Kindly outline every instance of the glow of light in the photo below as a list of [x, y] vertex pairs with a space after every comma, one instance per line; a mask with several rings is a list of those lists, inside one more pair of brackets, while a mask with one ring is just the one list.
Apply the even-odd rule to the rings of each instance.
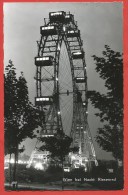
[[54, 26], [45, 26], [47, 27], [42, 27], [42, 30], [47, 30], [54, 29]]
[[70, 18], [70, 15], [66, 15], [65, 18]]
[[80, 77], [75, 79], [79, 80], [84, 80], [84, 78]]
[[70, 172], [70, 167], [64, 167], [64, 172]]
[[44, 166], [40, 163], [36, 163], [34, 168], [38, 170], [44, 170]]
[[49, 101], [51, 99], [49, 98], [36, 98], [36, 101]]
[[52, 16], [62, 15], [62, 12], [54, 12], [56, 13], [51, 13], [51, 17]]
[[98, 162], [99, 161], [95, 160], [95, 165], [98, 166]]
[[42, 135], [42, 137], [53, 137], [55, 135], [49, 135], [51, 134], [47, 135]]
[[71, 158], [73, 160], [77, 159], [76, 158], [75, 155], [72, 155]]
[[72, 30], [70, 31], [67, 32], [69, 33], [74, 33], [74, 31]]
[[81, 52], [77, 52], [73, 53], [73, 55], [81, 55], [83, 53]]
[[60, 111], [58, 111], [58, 115], [60, 115]]
[[63, 28], [63, 31], [66, 31], [65, 25]]
[[86, 114], [88, 114], [88, 111], [86, 111]]
[[10, 163], [14, 164], [14, 159], [12, 159], [11, 158]]
[[56, 81], [58, 81], [58, 78], [56, 78]]
[[23, 161], [22, 160], [18, 160], [18, 164], [23, 164]]

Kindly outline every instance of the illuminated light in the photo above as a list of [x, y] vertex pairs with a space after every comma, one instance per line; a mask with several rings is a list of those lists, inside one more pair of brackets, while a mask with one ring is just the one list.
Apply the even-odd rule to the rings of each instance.
[[86, 114], [88, 114], [88, 111], [86, 111]]
[[65, 18], [70, 18], [70, 15], [66, 15]]
[[66, 27], [64, 25], [63, 30], [64, 31], [66, 31]]
[[58, 81], [58, 78], [56, 78], [56, 81]]
[[47, 57], [37, 58], [36, 57], [36, 61], [43, 61], [50, 60], [49, 56], [45, 56]]
[[70, 31], [67, 32], [69, 33], [74, 33], [74, 31], [72, 30]]
[[51, 99], [47, 98], [36, 98], [36, 101], [49, 101]]
[[60, 111], [58, 111], [58, 115], [60, 115]]
[[36, 163], [34, 168], [38, 170], [44, 170], [44, 166], [40, 163]]
[[83, 53], [81, 52], [77, 52], [73, 53], [73, 55], [81, 55]]
[[54, 26], [49, 26], [45, 27], [42, 27], [42, 30], [47, 30], [54, 29]]
[[83, 127], [80, 128], [83, 129]]
[[95, 160], [95, 165], [98, 166], [98, 162], [99, 161]]
[[53, 137], [55, 135], [50, 134], [52, 135], [48, 134], [50, 135], [42, 135], [42, 137]]
[[58, 49], [60, 52], [60, 45], [58, 45]]
[[64, 172], [70, 172], [70, 167], [64, 167]]
[[11, 163], [13, 164], [14, 163], [14, 159], [11, 159], [10, 162]]
[[86, 105], [86, 103], [83, 103], [83, 105]]
[[36, 61], [40, 61], [44, 58], [36, 58]]
[[57, 12], [53, 13], [50, 13], [51, 16], [55, 16], [62, 15], [62, 12]]

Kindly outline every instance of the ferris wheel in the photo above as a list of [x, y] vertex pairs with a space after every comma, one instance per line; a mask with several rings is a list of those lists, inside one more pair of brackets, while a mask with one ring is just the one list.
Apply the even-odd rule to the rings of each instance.
[[42, 128], [40, 132], [40, 137], [54, 136], [58, 131], [62, 131], [72, 137], [73, 141], [72, 146], [79, 146], [79, 155], [86, 157], [90, 161], [96, 161], [96, 156], [93, 144], [93, 142], [87, 119], [88, 115], [87, 83], [87, 76], [86, 69], [85, 54], [81, 37], [80, 31], [78, 27], [77, 23], [74, 19], [73, 14], [62, 11], [48, 13], [50, 18], [44, 19], [44, 26], [40, 26], [40, 32], [41, 36], [40, 41], [37, 41], [38, 49], [38, 53], [36, 57], [35, 56], [36, 73], [35, 77], [36, 81], [36, 92], [35, 103], [45, 114], [44, 120], [42, 122]]

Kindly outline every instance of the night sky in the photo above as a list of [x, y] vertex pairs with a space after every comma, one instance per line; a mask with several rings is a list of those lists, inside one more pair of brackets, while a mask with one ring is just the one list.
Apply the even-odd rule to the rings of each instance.
[[[88, 90], [96, 90], [105, 93], [104, 81], [101, 80], [95, 70], [95, 65], [92, 57], [91, 56], [95, 54], [101, 56], [105, 44], [109, 45], [113, 50], [117, 51], [122, 52], [122, 13], [123, 7], [122, 3], [113, 3], [4, 3], [4, 63], [6, 67], [10, 58], [12, 60], [17, 70], [18, 76], [21, 71], [25, 72], [23, 73], [28, 83], [29, 95], [30, 99], [34, 104], [34, 98], [36, 94], [36, 87], [34, 78], [36, 70], [34, 63], [34, 58], [37, 54], [37, 48], [36, 41], [40, 39], [40, 26], [44, 25], [44, 18], [48, 17], [49, 12], [54, 11], [64, 11], [69, 12], [69, 11], [73, 14], [76, 21], [81, 32], [81, 37], [83, 41], [84, 48], [87, 67], [88, 85]], [[111, 154], [104, 151], [100, 149], [95, 141], [95, 137], [97, 128], [102, 126], [101, 125], [99, 120], [94, 114], [96, 111], [89, 102], [89, 106], [88, 113], [89, 111], [88, 120], [93, 139], [96, 152], [98, 158], [103, 159], [112, 159]], [[25, 141], [26, 150], [25, 153], [30, 155], [35, 145], [36, 140], [29, 140]]]

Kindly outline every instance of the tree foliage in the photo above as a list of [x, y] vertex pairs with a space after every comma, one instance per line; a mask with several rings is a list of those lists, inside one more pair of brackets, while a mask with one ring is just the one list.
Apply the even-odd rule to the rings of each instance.
[[102, 53], [104, 57], [98, 57], [94, 55], [93, 56], [96, 66], [96, 70], [99, 74], [101, 78], [105, 81], [105, 87], [107, 88], [107, 92], [106, 94], [102, 94], [96, 91], [89, 91], [88, 94], [89, 99], [90, 98], [91, 102], [94, 107], [99, 109], [99, 111], [100, 112], [96, 113], [96, 116], [100, 117], [100, 120], [103, 124], [103, 128], [98, 128], [96, 139], [99, 145], [105, 150], [109, 152], [112, 152], [113, 156], [117, 159], [122, 159], [123, 151], [123, 98], [123, 61], [122, 56], [123, 55], [118, 52], [113, 51], [109, 46], [105, 45], [105, 49]]
[[72, 140], [73, 142], [72, 138], [64, 134], [65, 133], [61, 131], [57, 131], [59, 132], [52, 137], [44, 137], [39, 140], [42, 142], [42, 146], [38, 149], [41, 151], [49, 151], [50, 153], [51, 158], [55, 159], [56, 161], [56, 157], [61, 163], [62, 167], [62, 191], [64, 188], [63, 178], [64, 176], [64, 161], [67, 154], [68, 156], [69, 152], [78, 152], [78, 149], [80, 149], [76, 147], [72, 148], [71, 146]]
[[16, 76], [16, 70], [11, 60], [10, 60], [8, 65], [5, 69], [4, 82], [4, 109], [5, 129], [5, 154], [7, 154], [14, 153], [16, 149], [17, 145], [19, 145], [22, 141], [26, 139], [27, 137], [32, 138], [34, 137], [34, 133], [33, 131], [40, 123], [40, 115], [39, 111], [35, 108], [29, 100], [27, 83], [22, 72], [18, 79]]
[[69, 152], [75, 152], [79, 150], [76, 147], [72, 148], [71, 149], [72, 138], [71, 138], [63, 133], [64, 132], [57, 131], [59, 132], [52, 137], [44, 137], [40, 139], [43, 144], [42, 145], [39, 149], [39, 150], [44, 151], [44, 150], [49, 151], [52, 158], [58, 157], [57, 158], [61, 161], [63, 161], [65, 157], [65, 156], [69, 154]]

